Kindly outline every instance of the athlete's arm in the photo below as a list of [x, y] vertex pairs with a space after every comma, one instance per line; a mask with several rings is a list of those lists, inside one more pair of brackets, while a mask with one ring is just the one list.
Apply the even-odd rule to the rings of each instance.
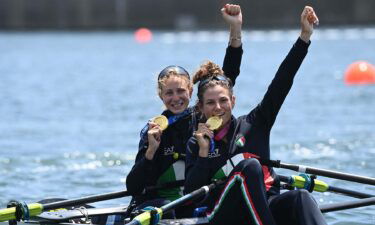
[[242, 15], [240, 6], [236, 5], [226, 4], [221, 10], [222, 16], [225, 21], [230, 27], [229, 45], [226, 50], [226, 54], [224, 58], [223, 67], [224, 74], [231, 79], [234, 86], [236, 79], [240, 73], [240, 67], [243, 53], [241, 37], [242, 37]]
[[270, 130], [282, 105], [293, 84], [293, 80], [306, 55], [307, 55], [309, 45], [311, 44], [310, 38], [313, 32], [313, 24], [317, 23], [318, 19], [315, 14], [312, 8], [307, 6], [303, 11], [301, 15], [301, 34], [286, 57], [281, 64], [262, 101], [258, 106], [255, 111], [258, 111], [257, 115], [258, 115], [262, 118], [261, 122], [266, 124]]

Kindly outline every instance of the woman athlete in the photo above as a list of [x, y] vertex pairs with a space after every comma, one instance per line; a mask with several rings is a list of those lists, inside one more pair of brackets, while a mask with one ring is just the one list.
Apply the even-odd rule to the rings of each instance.
[[210, 183], [215, 179], [225, 179], [226, 183], [209, 194], [200, 204], [208, 207], [207, 215], [211, 224], [265, 224], [269, 225], [276, 224], [327, 224], [315, 201], [306, 190], [292, 190], [280, 194], [279, 180], [272, 167], [262, 166], [256, 158], [270, 159], [270, 132], [279, 111], [292, 85], [294, 77], [307, 53], [314, 24], [319, 21], [312, 7], [306, 6], [301, 15], [301, 34], [280, 66], [275, 76], [261, 102], [246, 115], [236, 118], [231, 113], [235, 103], [231, 81], [225, 76], [225, 72], [212, 62], [203, 65], [201, 70], [197, 72], [193, 78], [193, 82], [198, 83], [198, 105], [205, 118], [219, 117], [223, 124], [213, 133], [211, 123], [199, 123], [198, 129], [188, 143], [188, 149], [186, 159], [186, 171], [185, 192], [188, 193]]
[[[182, 196], [183, 183], [178, 187], [165, 188], [150, 192], [144, 193], [145, 188], [151, 186], [175, 183], [179, 180], [184, 180], [185, 169], [184, 158], [178, 156], [184, 156], [186, 151], [186, 143], [191, 136], [193, 130], [197, 123], [197, 118], [200, 114], [192, 107], [188, 107], [192, 93], [192, 84], [188, 72], [183, 68], [179, 66], [169, 66], [162, 70], [158, 77], [158, 94], [167, 109], [161, 114], [168, 119], [168, 127], [166, 128], [152, 121], [148, 123], [141, 133], [141, 138], [135, 164], [128, 175], [126, 181], [127, 190], [134, 194], [132, 204], [137, 209], [142, 209], [147, 206], [151, 206], [158, 207], [178, 198]], [[227, 4], [221, 11], [223, 18], [230, 26], [230, 36], [229, 43], [224, 60], [223, 69], [234, 82], [239, 73], [242, 54], [241, 32], [242, 24], [242, 16], [240, 6]], [[191, 216], [190, 210], [182, 209], [176, 211], [177, 217], [187, 216]], [[173, 212], [169, 217], [174, 217]]]

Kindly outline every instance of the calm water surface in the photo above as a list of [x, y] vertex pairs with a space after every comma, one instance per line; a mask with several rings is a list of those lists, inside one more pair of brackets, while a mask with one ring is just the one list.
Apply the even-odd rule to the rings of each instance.
[[[210, 59], [221, 64], [227, 42], [227, 32], [155, 32], [153, 41], [148, 44], [136, 44], [131, 32], [92, 32], [88, 33], [72, 32], [1, 32], [0, 38], [0, 208], [4, 207], [9, 200], [14, 199], [32, 202], [51, 197], [72, 198], [121, 190], [125, 189], [124, 182], [127, 174], [134, 162], [138, 144], [139, 132], [149, 118], [159, 114], [163, 109], [161, 102], [156, 95], [156, 74], [164, 67], [171, 64], [181, 65], [193, 72], [204, 59]], [[287, 162], [375, 177], [375, 85], [347, 87], [342, 80], [347, 65], [358, 60], [367, 60], [375, 65], [375, 28], [357, 29], [323, 29], [316, 32], [308, 55], [299, 71], [292, 89], [279, 114], [271, 135], [272, 158]], [[241, 73], [235, 88], [237, 102], [234, 114], [238, 116], [248, 113], [261, 99], [277, 68], [298, 35], [296, 30], [278, 31], [250, 31], [244, 34], [244, 51]], [[325, 214], [329, 224], [375, 224], [375, 207], [368, 207]], [[375, 187], [320, 177], [329, 184], [374, 194]], [[353, 198], [332, 194], [313, 193], [319, 204], [348, 201]], [[101, 207], [128, 203], [128, 197], [94, 204]], [[285, 170], [278, 170], [279, 174], [289, 175], [295, 173]]]

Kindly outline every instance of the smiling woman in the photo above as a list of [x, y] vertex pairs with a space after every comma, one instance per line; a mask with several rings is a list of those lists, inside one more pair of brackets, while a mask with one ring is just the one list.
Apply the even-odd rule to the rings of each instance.
[[[186, 159], [186, 169], [185, 192], [189, 193], [218, 179], [225, 181], [225, 185], [213, 192], [197, 205], [208, 208], [207, 214], [210, 224], [220, 225], [229, 223], [234, 224], [326, 224], [322, 215], [316, 203], [306, 190], [296, 190], [280, 193], [280, 182], [272, 167], [261, 165], [258, 159], [270, 159], [270, 133], [279, 111], [292, 86], [294, 78], [307, 53], [313, 29], [313, 25], [317, 23], [318, 19], [311, 7], [306, 6], [301, 15], [301, 34], [280, 66], [277, 72], [261, 102], [247, 114], [236, 118], [231, 114], [235, 103], [235, 98], [233, 94], [233, 87], [229, 79], [225, 77], [224, 72], [215, 64], [211, 62], [202, 65], [200, 70], [193, 77], [194, 83], [198, 82], [198, 106], [203, 115], [202, 121], [198, 124], [198, 129], [189, 141]], [[214, 116], [222, 118], [223, 122], [221, 127], [215, 132], [208, 127], [204, 120]], [[231, 170], [225, 170], [227, 165], [231, 165]]]
[[189, 77], [182, 74], [178, 74], [176, 69], [174, 67], [170, 67], [168, 74], [163, 76], [159, 76], [158, 84], [159, 96], [168, 110], [175, 114], [181, 113], [188, 107], [192, 93], [192, 85]]
[[[208, 118], [215, 116], [221, 117], [223, 121], [222, 126], [228, 123], [231, 117], [231, 110], [235, 104], [235, 97], [233, 94], [232, 83], [230, 79], [223, 75], [214, 75], [218, 73], [225, 73], [214, 63], [209, 61], [201, 66], [201, 71], [197, 72], [193, 79], [193, 82], [196, 83], [200, 80], [198, 87], [198, 99], [203, 100], [199, 102], [199, 107], [202, 113]], [[206, 75], [203, 71], [207, 71]], [[204, 92], [204, 98], [202, 97]]]
[[[177, 186], [151, 193], [146, 196], [141, 194], [146, 187], [159, 184], [172, 183], [180, 180], [184, 180], [185, 170], [184, 158], [175, 156], [182, 156], [186, 154], [186, 144], [196, 127], [196, 122], [200, 114], [194, 107], [188, 107], [193, 89], [189, 74], [182, 66], [168, 66], [161, 71], [158, 77], [158, 94], [166, 109], [162, 114], [163, 117], [157, 116], [158, 120], [151, 120], [144, 128], [141, 132], [141, 138], [135, 164], [126, 179], [127, 188], [131, 193], [135, 193], [132, 202], [136, 210], [149, 206], [159, 207], [169, 201], [174, 200], [182, 196], [183, 187]], [[241, 34], [242, 16], [240, 7], [237, 5], [225, 5], [221, 11], [223, 18], [230, 26], [230, 32], [229, 43], [224, 60], [223, 69], [230, 78], [234, 81], [239, 74], [242, 52]], [[192, 215], [192, 209], [189, 207], [183, 207], [162, 218], [175, 217], [188, 217]], [[167, 128], [161, 127], [168, 123]], [[159, 121], [167, 121], [160, 124]], [[166, 118], [162, 120], [159, 118]]]

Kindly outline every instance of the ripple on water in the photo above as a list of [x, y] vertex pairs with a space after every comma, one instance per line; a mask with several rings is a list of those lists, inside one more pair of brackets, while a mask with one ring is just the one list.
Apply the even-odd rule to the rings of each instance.
[[[124, 189], [125, 178], [133, 165], [138, 143], [139, 133], [147, 120], [163, 110], [159, 99], [155, 93], [155, 75], [164, 65], [179, 64], [191, 71], [209, 54], [215, 62], [222, 62], [223, 53], [228, 36], [227, 32], [156, 32], [154, 42], [144, 46], [132, 45], [132, 32], [97, 32], [93, 33], [77, 32], [19, 32], [0, 35], [1, 43], [8, 43], [3, 50], [7, 56], [2, 62], [0, 81], [1, 116], [0, 131], [0, 204], [4, 206], [10, 198], [32, 202], [51, 196], [72, 198]], [[375, 148], [374, 117], [375, 91], [374, 86], [348, 87], [342, 84], [346, 66], [359, 58], [371, 60], [375, 58], [374, 29], [318, 29], [308, 55], [299, 71], [292, 89], [278, 116], [271, 139], [278, 146], [272, 146], [272, 158], [287, 162], [375, 177]], [[281, 60], [298, 35], [298, 30], [259, 31], [244, 32], [243, 40], [249, 48], [245, 52], [251, 59], [241, 65], [240, 80], [236, 86], [236, 109], [241, 115], [249, 112], [249, 106], [258, 104]], [[351, 225], [371, 220], [370, 216], [375, 213], [372, 207], [356, 210], [346, 210], [345, 214], [331, 213], [326, 214], [329, 224], [343, 224], [346, 219]], [[320, 177], [318, 178], [333, 185], [375, 194], [375, 187]], [[333, 194], [312, 193], [319, 203], [339, 202], [346, 201], [350, 198]], [[103, 206], [127, 203], [127, 198], [97, 204]], [[297, 174], [286, 170], [277, 171], [281, 174]], [[157, 58], [161, 47], [167, 54]]]

